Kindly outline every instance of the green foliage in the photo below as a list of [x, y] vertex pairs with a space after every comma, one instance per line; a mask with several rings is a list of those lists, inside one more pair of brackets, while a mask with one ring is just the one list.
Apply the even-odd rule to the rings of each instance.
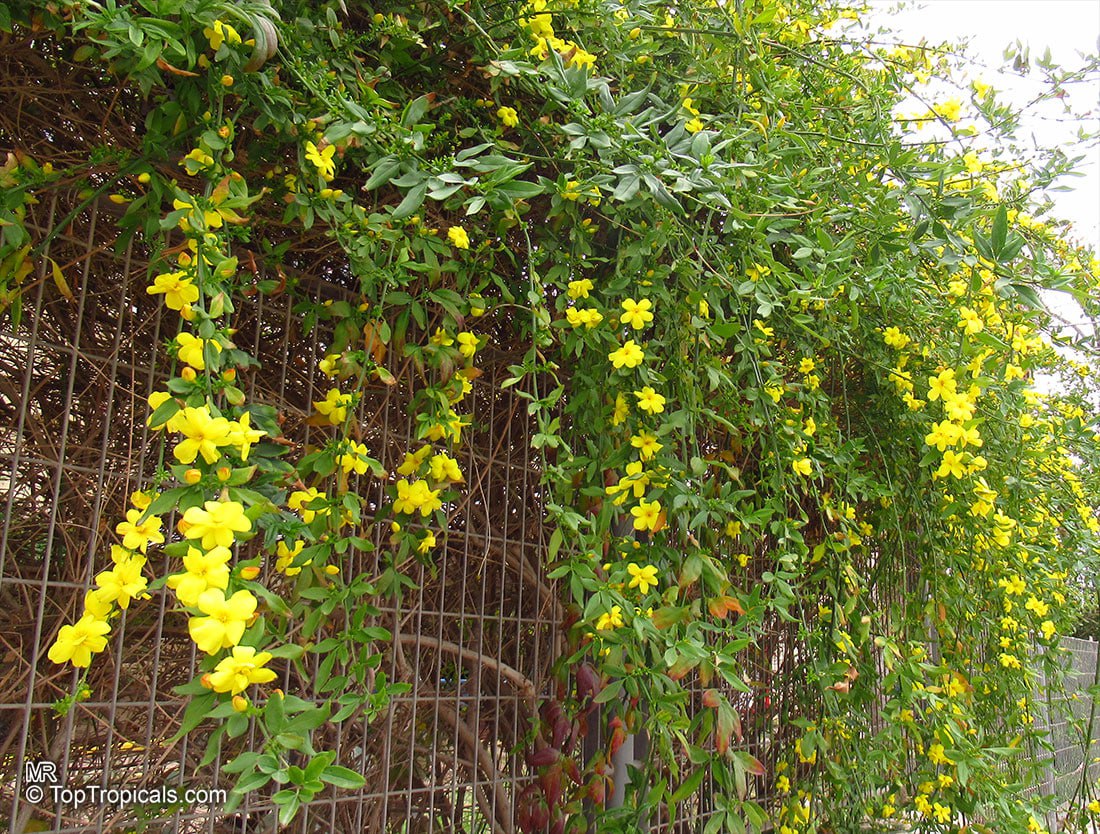
[[[513, 356], [506, 385], [528, 401], [550, 500], [550, 567], [569, 604], [568, 647], [558, 672], [565, 696], [543, 703], [528, 759], [540, 779], [517, 800], [520, 825], [583, 828], [583, 802], [605, 803], [611, 748], [585, 761], [574, 736], [595, 703], [609, 722], [612, 747], [644, 727], [652, 753], [600, 830], [626, 830], [690, 799], [709, 777], [717, 794], [706, 832], [857, 830], [859, 819], [910, 816], [921, 831], [985, 819], [1004, 832], [1035, 831], [1039, 809], [1017, 791], [1032, 778], [1018, 753], [1043, 745], [1032, 713], [1039, 677], [1056, 678], [1058, 635], [1071, 628], [1070, 586], [1096, 563], [1099, 428], [1095, 421], [1095, 351], [1060, 332], [1045, 305], [1050, 290], [1066, 294], [1095, 318], [1099, 264], [1046, 215], [1041, 191], [1073, 166], [1062, 151], [1013, 164], [1018, 115], [980, 78], [929, 104], [962, 70], [951, 49], [881, 46], [837, 3], [742, 0], [726, 4], [630, 2], [380, 5], [165, 0], [120, 4], [85, 1], [54, 10], [5, 5], [0, 25], [45, 27], [147, 101], [142, 157], [120, 161], [110, 188], [128, 205], [121, 227], [154, 242], [184, 235], [192, 255], [163, 269], [186, 272], [200, 296], [181, 310], [203, 357], [171, 380], [150, 421], [182, 434], [184, 408], [279, 433], [270, 409], [245, 403], [231, 373], [251, 363], [224, 322], [252, 278], [234, 253], [245, 242], [273, 269], [295, 268], [295, 245], [274, 230], [330, 237], [339, 252], [328, 277], [354, 289], [362, 303], [299, 304], [304, 323], [334, 322], [335, 336], [320, 370], [336, 380], [318, 419], [332, 429], [330, 442], [294, 463], [263, 442], [250, 455], [237, 437], [164, 473], [173, 484], [134, 518], [235, 501], [269, 552], [302, 578], [286, 601], [234, 567], [231, 587], [268, 603], [240, 642], [291, 664], [316, 653], [324, 707], [275, 692], [242, 704], [196, 680], [182, 733], [208, 718], [220, 723], [212, 748], [256, 717], [267, 741], [231, 764], [239, 795], [276, 781], [282, 822], [329, 785], [355, 789], [357, 779], [309, 742], [321, 724], [381, 709], [393, 689], [375, 669], [385, 634], [364, 625], [372, 596], [402, 594], [412, 581], [400, 568], [415, 553], [430, 558], [441, 502], [462, 488], [440, 449], [459, 445], [470, 416], [457, 414], [478, 351], [495, 344]], [[390, 384], [386, 351], [409, 358], [425, 377], [412, 405], [428, 451], [412, 451], [378, 518], [367, 517], [355, 475], [384, 474], [359, 446], [346, 411], [363, 385]], [[38, 242], [21, 224], [23, 204], [55, 174], [14, 155], [2, 175], [0, 279], [13, 320]], [[340, 554], [369, 545], [360, 527], [394, 523], [386, 570], [377, 577], [340, 577]], [[765, 762], [739, 748], [746, 722], [762, 722], [768, 691], [798, 691], [772, 728]], [[748, 798], [753, 781], [781, 798], [767, 809]], [[339, 614], [347, 632], [321, 634], [321, 620]], [[299, 478], [315, 492], [286, 495]]]

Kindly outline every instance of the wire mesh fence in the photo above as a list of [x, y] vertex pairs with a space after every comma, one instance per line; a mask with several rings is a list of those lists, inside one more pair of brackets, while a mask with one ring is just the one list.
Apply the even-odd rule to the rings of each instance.
[[[57, 286], [44, 271], [26, 294], [23, 326], [0, 333], [0, 510], [3, 520], [0, 554], [0, 630], [7, 672], [0, 676], [0, 752], [5, 817], [16, 832], [39, 823], [57, 831], [107, 831], [136, 822], [133, 810], [92, 803], [58, 806], [27, 801], [42, 762], [54, 763], [68, 786], [224, 788], [231, 782], [220, 770], [229, 748], [201, 769], [203, 739], [172, 740], [185, 704], [172, 688], [193, 678], [197, 659], [183, 619], [171, 613], [162, 594], [130, 608], [88, 678], [89, 696], [79, 699], [77, 673], [50, 663], [45, 654], [62, 624], [71, 622], [105, 557], [130, 492], [148, 484], [165, 457], [160, 438], [146, 428], [147, 398], [171, 361], [162, 345], [175, 331], [145, 291], [148, 255], [136, 246], [112, 252], [113, 222], [95, 202], [72, 217], [45, 255], [79, 267], [70, 287]], [[478, 419], [460, 462], [467, 478], [466, 500], [449, 508], [450, 524], [433, 564], [409, 566], [416, 587], [399, 604], [382, 600], [370, 621], [392, 633], [376, 673], [407, 687], [381, 713], [341, 724], [323, 742], [348, 766], [368, 776], [366, 789], [312, 805], [294, 826], [301, 831], [514, 831], [514, 798], [526, 778], [513, 751], [522, 745], [539, 694], [545, 693], [556, 645], [561, 603], [543, 571], [544, 544], [538, 469], [531, 459], [526, 407], [488, 369], [471, 394]], [[290, 293], [245, 304], [235, 316], [236, 339], [259, 357], [265, 371], [246, 380], [253, 398], [278, 405], [286, 441], [304, 449], [314, 440], [308, 421], [316, 382], [310, 371], [324, 354], [327, 332], [320, 326], [307, 330], [291, 310]], [[359, 413], [362, 440], [392, 473], [415, 438], [406, 406], [415, 384], [410, 366], [393, 361], [396, 384], [364, 390]], [[213, 803], [175, 807], [167, 802], [147, 810], [146, 830], [268, 830], [274, 826], [269, 808], [247, 806], [221, 820]], [[319, 696], [334, 671], [313, 667], [303, 676], [288, 668], [280, 685], [306, 699]], [[62, 193], [42, 208], [41, 226], [48, 229], [77, 199]], [[343, 565], [350, 576], [377, 572], [377, 549]], [[372, 511], [380, 507], [386, 480], [360, 485]], [[340, 295], [340, 286], [316, 284], [300, 291]], [[178, 569], [161, 558], [157, 576]]]
[[[145, 292], [149, 253], [135, 243], [115, 252], [112, 205], [96, 201], [77, 211], [77, 196], [58, 190], [36, 218], [42, 230], [67, 221], [44, 254], [65, 265], [72, 285], [59, 285], [42, 269], [27, 294], [23, 323], [0, 333], [0, 636], [5, 654], [0, 684], [0, 793], [10, 830], [96, 831], [268, 831], [276, 828], [272, 807], [261, 799], [227, 815], [220, 813], [220, 791], [233, 782], [221, 769], [235, 749], [228, 745], [205, 763], [203, 737], [174, 738], [186, 702], [172, 690], [192, 679], [198, 659], [183, 622], [159, 594], [126, 612], [107, 653], [91, 668], [88, 697], [78, 698], [79, 676], [44, 656], [61, 625], [72, 620], [99, 569], [131, 491], [148, 484], [165, 458], [160, 436], [146, 428], [147, 400], [173, 361], [164, 346], [176, 327]], [[450, 521], [434, 562], [409, 566], [415, 586], [397, 602], [381, 600], [369, 621], [391, 632], [376, 673], [406, 688], [388, 704], [328, 730], [323, 743], [368, 780], [364, 790], [328, 793], [295, 821], [292, 831], [515, 832], [522, 792], [534, 779], [521, 754], [539, 707], [561, 694], [553, 663], [563, 654], [561, 594], [545, 574], [546, 542], [538, 460], [532, 456], [526, 402], [500, 386], [507, 362], [502, 356], [474, 383], [472, 413], [479, 416], [462, 451], [466, 498], [447, 509]], [[331, 336], [324, 326], [309, 327], [293, 310], [295, 297], [341, 298], [348, 294], [338, 283], [303, 279], [294, 292], [254, 297], [235, 313], [236, 340], [261, 360], [263, 370], [244, 381], [249, 398], [278, 405], [285, 441], [303, 450], [318, 439], [308, 419], [322, 383], [313, 371]], [[761, 761], [767, 773], [750, 781], [747, 794], [767, 805], [775, 798], [776, 766], [794, 742], [790, 710], [808, 704], [806, 669], [810, 659], [794, 625], [776, 621], [744, 655], [751, 692], [730, 693], [742, 724], [741, 746]], [[1086, 770], [1100, 776], [1085, 739], [1100, 736], [1088, 688], [1096, 682], [1096, 643], [1067, 640], [1068, 693], [1047, 703], [1050, 747], [1041, 791], [1069, 799]], [[410, 366], [393, 356], [387, 361], [397, 383], [365, 388], [359, 407], [361, 439], [390, 472], [416, 438], [407, 407], [417, 382]], [[177, 790], [141, 807], [105, 802], [38, 803], [29, 789], [49, 779], [43, 763], [54, 763], [64, 785]], [[714, 808], [713, 786], [706, 781], [691, 799], [650, 819], [652, 831], [696, 831]], [[879, 561], [872, 556], [864, 569], [875, 577], [883, 611], [906, 605], [908, 577], [897, 574], [906, 560]], [[278, 685], [302, 698], [320, 700], [334, 671], [317, 663], [303, 672], [287, 667]], [[383, 534], [373, 525], [375, 552], [353, 555], [345, 571], [375, 576]], [[368, 513], [384, 505], [386, 478], [361, 483]], [[867, 715], [852, 720], [855, 731], [876, 732], [884, 720], [874, 703]], [[607, 741], [594, 714], [586, 747], [598, 751]], [[645, 759], [644, 737], [637, 738], [632, 756]], [[161, 556], [158, 576], [177, 569]], [[182, 801], [186, 788], [210, 791]], [[246, 732], [237, 750], [256, 742]], [[691, 691], [699, 710], [703, 688]], [[237, 557], [254, 555], [247, 544]]]

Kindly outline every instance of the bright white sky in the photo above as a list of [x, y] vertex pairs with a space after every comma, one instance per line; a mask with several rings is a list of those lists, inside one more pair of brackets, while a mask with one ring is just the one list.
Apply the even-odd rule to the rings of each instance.
[[[1027, 81], [995, 72], [1003, 63], [1003, 49], [1019, 40], [1030, 47], [1032, 66], [1048, 47], [1055, 62], [1066, 68], [1080, 66], [1079, 54], [1100, 52], [1100, 0], [920, 0], [899, 11], [899, 3], [886, 0], [871, 0], [873, 11], [871, 20], [895, 31], [900, 42], [915, 44], [926, 38], [931, 43], [967, 39], [970, 53], [990, 69], [975, 73], [1012, 101], [1027, 102], [1037, 88]], [[1074, 223], [1078, 239], [1100, 253], [1100, 147], [1088, 149], [1081, 167], [1083, 178], [1066, 178], [1060, 184], [1073, 190], [1049, 193], [1055, 204], [1055, 214]], [[1021, 139], [1033, 134], [1035, 143], [1045, 146], [1072, 142], [1081, 123], [1067, 120], [1060, 104], [1034, 110], [1024, 122]], [[1074, 110], [1090, 112], [1085, 128], [1093, 132], [1100, 128], [1100, 85], [1076, 84], [1069, 91]]]

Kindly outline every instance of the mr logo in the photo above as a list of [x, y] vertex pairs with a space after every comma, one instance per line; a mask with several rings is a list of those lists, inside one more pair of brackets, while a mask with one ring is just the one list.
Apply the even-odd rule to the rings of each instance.
[[52, 787], [58, 784], [59, 780], [56, 763], [48, 760], [38, 761], [28, 760], [24, 762], [23, 774], [24, 796], [27, 801], [33, 804], [37, 804], [43, 801], [45, 797], [44, 785]]
[[26, 783], [44, 783], [55, 784], [59, 781], [57, 773], [57, 765], [55, 762], [46, 760], [40, 761], [29, 760], [24, 762], [24, 777], [23, 781]]

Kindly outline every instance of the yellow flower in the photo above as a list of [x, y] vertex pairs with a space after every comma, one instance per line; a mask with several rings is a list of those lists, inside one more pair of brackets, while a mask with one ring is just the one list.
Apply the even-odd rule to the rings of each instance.
[[815, 362], [812, 358], [804, 357], [800, 361], [799, 368], [799, 372], [806, 374], [811, 373], [816, 368]]
[[1044, 638], [1050, 640], [1057, 633], [1057, 629], [1051, 620], [1044, 620], [1040, 627], [1043, 634]]
[[1021, 662], [1013, 655], [1005, 653], [1001, 653], [999, 657], [1000, 662], [1003, 667], [1008, 668], [1021, 669]]
[[312, 558], [297, 566], [293, 566], [294, 560], [303, 549], [305, 543], [300, 540], [295, 541], [292, 548], [288, 548], [286, 541], [278, 540], [276, 547], [276, 569], [289, 577], [297, 576], [302, 569], [312, 563]]
[[631, 437], [631, 445], [639, 450], [639, 455], [643, 461], [650, 460], [664, 446], [657, 439], [656, 435], [647, 432], [643, 430], [636, 435]]
[[699, 132], [704, 129], [705, 125], [703, 121], [698, 117], [694, 117], [685, 123], [685, 129], [690, 133], [694, 134]]
[[1026, 582], [1017, 575], [1013, 575], [1007, 579], [1000, 579], [997, 584], [1004, 589], [1007, 595], [1015, 596], [1022, 595], [1026, 589]]
[[177, 444], [172, 453], [180, 463], [191, 464], [200, 453], [207, 464], [212, 464], [222, 456], [217, 447], [229, 444], [230, 423], [223, 417], [212, 418], [206, 406], [196, 407], [186, 407], [179, 412], [167, 423], [170, 429], [184, 435], [186, 439]]
[[647, 594], [651, 586], [655, 588], [658, 584], [657, 575], [657, 567], [650, 565], [640, 567], [635, 563], [632, 562], [627, 565], [627, 570], [631, 577], [628, 587], [633, 588], [638, 588], [641, 594]]
[[460, 353], [468, 359], [472, 358], [479, 348], [479, 340], [476, 334], [469, 332], [463, 332], [458, 334], [457, 338]]
[[232, 45], [241, 44], [241, 38], [237, 31], [231, 25], [223, 23], [221, 20], [215, 20], [210, 28], [204, 28], [204, 34], [208, 39], [211, 49], [215, 51], [219, 50], [223, 43], [227, 42]]
[[910, 341], [910, 337], [903, 333], [896, 327], [889, 327], [884, 330], [883, 335], [884, 340], [887, 345], [900, 350], [907, 346]]
[[633, 392], [638, 400], [638, 408], [651, 414], [657, 414], [663, 412], [666, 400], [665, 397], [658, 393], [650, 386], [644, 386], [642, 390]]
[[631, 513], [634, 517], [633, 526], [635, 530], [655, 530], [659, 522], [661, 511], [661, 507], [658, 501], [647, 502], [643, 497], [639, 502], [639, 504], [631, 509]]
[[595, 309], [578, 309], [571, 307], [566, 309], [566, 317], [571, 326], [575, 328], [583, 326], [589, 329], [595, 328], [603, 319], [602, 313]]
[[258, 602], [251, 592], [242, 589], [227, 599], [221, 589], [209, 589], [198, 596], [197, 607], [206, 616], [190, 618], [188, 625], [190, 636], [200, 650], [208, 654], [214, 654], [222, 649], [237, 645], [242, 638], [248, 622], [253, 616]]
[[593, 70], [596, 56], [573, 44], [573, 51], [568, 64], [573, 67], [585, 67]]
[[514, 108], [506, 106], [502, 106], [497, 111], [496, 115], [506, 127], [517, 127], [519, 123], [518, 114]]
[[178, 349], [177, 354], [180, 360], [196, 370], [200, 371], [205, 369], [205, 347], [210, 346], [216, 354], [221, 352], [221, 345], [215, 340], [204, 340], [186, 332], [180, 332], [176, 338]]
[[339, 354], [331, 354], [325, 356], [318, 364], [318, 369], [327, 377], [331, 379], [337, 375], [338, 371], [338, 365], [341, 358]]
[[276, 673], [272, 670], [263, 667], [273, 656], [268, 652], [257, 652], [255, 648], [250, 646], [234, 646], [231, 655], [221, 660], [209, 677], [211, 688], [216, 692], [227, 692], [236, 695], [244, 691], [249, 685], [268, 683], [276, 679]]
[[326, 182], [330, 182], [335, 177], [335, 164], [333, 160], [336, 149], [335, 145], [329, 145], [320, 150], [312, 141], [306, 141], [305, 146], [305, 156], [314, 166], [320, 175]]
[[152, 413], [156, 411], [159, 407], [172, 398], [171, 393], [160, 391], [155, 391], [150, 394], [147, 400], [151, 413], [149, 419], [147, 419], [146, 424], [155, 430], [159, 430], [165, 427], [168, 423], [162, 423], [155, 426], [152, 423]]
[[961, 115], [962, 102], [958, 98], [952, 97], [946, 101], [935, 106], [933, 112], [948, 122], [953, 122], [958, 121]]
[[106, 646], [106, 635], [110, 633], [111, 628], [108, 623], [90, 614], [85, 614], [75, 624], [62, 626], [54, 643], [49, 650], [47, 657], [56, 664], [70, 663], [75, 667], [84, 668], [90, 665], [92, 654], [102, 652]]
[[441, 509], [442, 503], [438, 497], [439, 490], [431, 490], [425, 481], [420, 480], [410, 483], [404, 479], [400, 479], [396, 485], [397, 493], [397, 498], [394, 503], [394, 512], [412, 515], [419, 511], [422, 516], [426, 517], [436, 510]]
[[327, 417], [331, 425], [340, 425], [346, 420], [348, 407], [352, 404], [352, 395], [343, 393], [334, 388], [328, 391], [324, 400], [312, 402], [320, 415]]
[[624, 312], [621, 318], [622, 322], [631, 326], [637, 330], [643, 329], [648, 323], [653, 321], [654, 315], [650, 311], [653, 307], [651, 300], [643, 298], [639, 301], [629, 298], [622, 302], [622, 308]]
[[629, 404], [624, 394], [620, 393], [616, 395], [611, 422], [613, 426], [617, 426], [624, 422], [629, 414]]
[[430, 340], [432, 344], [446, 347], [454, 344], [454, 339], [444, 328], [438, 327]]
[[451, 226], [448, 230], [448, 239], [457, 249], [470, 249], [470, 242], [468, 234], [465, 229], [459, 226]]
[[441, 453], [433, 456], [429, 462], [429, 478], [436, 482], [462, 482], [464, 477], [456, 460], [445, 454]]
[[416, 453], [407, 453], [403, 462], [397, 469], [398, 474], [409, 476], [416, 473], [424, 461], [432, 451], [431, 445], [424, 445]]
[[1032, 595], [1025, 604], [1025, 608], [1035, 613], [1037, 617], [1045, 617], [1049, 612], [1049, 605]]
[[956, 478], [963, 478], [966, 473], [966, 467], [963, 461], [962, 455], [951, 450], [948, 450], [943, 453], [941, 464], [934, 474], [934, 477], [939, 478], [946, 477], [950, 475]]
[[933, 804], [933, 816], [938, 822], [945, 823], [950, 821], [951, 817], [951, 809], [937, 802]]
[[309, 505], [318, 498], [325, 498], [326, 496], [314, 487], [310, 487], [305, 490], [295, 490], [288, 499], [288, 507], [300, 513], [303, 521], [307, 524], [311, 523], [317, 515], [328, 515], [328, 507], [323, 507], [319, 509], [310, 509]]
[[142, 510], [138, 509], [127, 510], [125, 522], [120, 522], [116, 527], [116, 533], [123, 537], [123, 546], [130, 550], [139, 550], [144, 554], [149, 544], [160, 544], [164, 542], [164, 535], [159, 532], [163, 522], [158, 516], [150, 516], [141, 522]]
[[337, 456], [336, 463], [340, 465], [345, 474], [349, 474], [353, 471], [360, 475], [366, 474], [370, 464], [370, 458], [365, 444], [348, 440], [348, 451]]
[[632, 340], [627, 340], [622, 347], [610, 353], [608, 358], [616, 369], [623, 368], [634, 368], [640, 365], [644, 361], [645, 357], [644, 350]]
[[428, 553], [432, 548], [436, 546], [436, 537], [432, 531], [427, 531], [424, 536], [417, 545], [417, 552], [423, 555]]
[[621, 606], [612, 606], [611, 611], [601, 615], [598, 619], [595, 626], [598, 631], [603, 631], [621, 627], [624, 625]]
[[803, 430], [805, 434], [812, 437], [816, 433], [817, 425], [813, 417], [811, 416], [806, 419]]
[[231, 501], [205, 501], [204, 508], [192, 507], [186, 510], [182, 519], [185, 525], [184, 535], [188, 539], [199, 539], [203, 548], [210, 550], [216, 547], [229, 547], [233, 544], [235, 532], [244, 533], [252, 530], [252, 525], [240, 503]]
[[954, 370], [946, 369], [934, 377], [929, 377], [929, 392], [927, 398], [930, 401], [934, 401], [943, 397], [945, 400], [956, 394], [956, 382]]
[[569, 282], [567, 292], [568, 297], [575, 300], [583, 298], [588, 298], [590, 292], [593, 288], [593, 282], [588, 279], [581, 279]]
[[925, 438], [925, 444], [935, 446], [940, 452], [945, 452], [949, 446], [953, 446], [960, 442], [963, 431], [961, 427], [949, 421], [945, 420], [932, 425], [932, 431]]
[[984, 329], [984, 321], [976, 311], [964, 306], [959, 308], [960, 317], [957, 323], [958, 327], [970, 335], [976, 334]]
[[149, 295], [163, 294], [166, 306], [177, 311], [181, 310], [185, 304], [191, 304], [197, 301], [199, 296], [199, 291], [185, 272], [180, 271], [160, 274], [155, 277], [152, 284], [145, 289]]
[[250, 414], [246, 412], [234, 422], [229, 422], [229, 432], [227, 436], [228, 443], [238, 447], [240, 455], [242, 461], [246, 461], [252, 444], [267, 434], [265, 431], [251, 428], [250, 423]]
[[813, 473], [812, 461], [808, 458], [801, 458], [793, 461], [792, 464], [792, 468], [795, 473], [804, 477], [810, 477]]
[[121, 609], [127, 609], [131, 600], [141, 598], [145, 595], [147, 580], [141, 573], [146, 559], [136, 556], [116, 565], [113, 569], [99, 573], [95, 579], [98, 589], [96, 593], [99, 603], [116, 602]]
[[931, 762], [936, 765], [945, 765], [954, 763], [946, 756], [944, 746], [938, 742], [930, 745], [927, 756]]
[[193, 547], [189, 547], [183, 563], [186, 572], [170, 575], [166, 581], [167, 586], [175, 591], [178, 598], [183, 605], [192, 607], [197, 605], [199, 596], [209, 588], [224, 589], [228, 588], [229, 572], [228, 563], [231, 557], [231, 551], [225, 547], [215, 547], [207, 553]]

